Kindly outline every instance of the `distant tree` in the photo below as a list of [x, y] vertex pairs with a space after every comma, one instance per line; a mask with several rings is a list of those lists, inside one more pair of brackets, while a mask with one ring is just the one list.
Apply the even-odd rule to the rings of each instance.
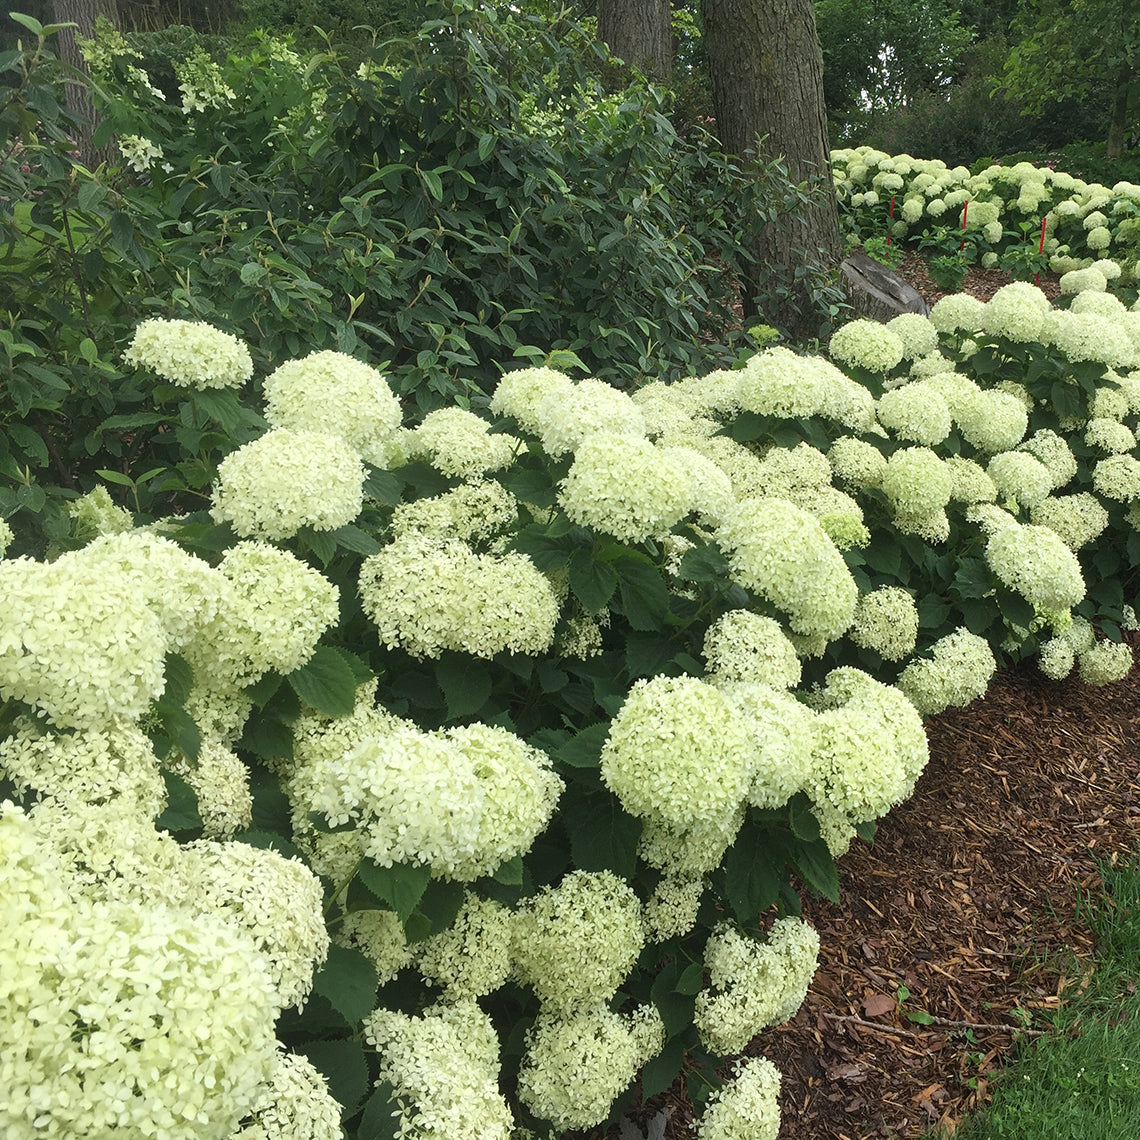
[[1011, 91], [1025, 100], [1027, 110], [1038, 113], [1049, 103], [1060, 98], [1081, 98], [1100, 91], [1110, 95], [1112, 110], [1104, 129], [1107, 158], [1120, 158], [1129, 128], [1137, 122], [1140, 99], [1140, 4], [1135, 0], [1024, 0], [1012, 26], [1013, 47], [1006, 62], [1003, 80]]
[[[56, 36], [55, 48], [61, 60], [85, 75], [90, 74], [79, 47], [79, 39], [93, 39], [96, 20], [101, 16], [106, 17], [114, 26], [119, 27], [119, 16], [117, 0], [52, 0], [52, 23], [65, 25]], [[112, 160], [115, 151], [111, 143], [97, 148], [91, 139], [97, 122], [89, 88], [82, 83], [70, 82], [66, 89], [68, 106], [79, 122], [76, 143], [80, 162], [89, 169]]]
[[598, 37], [614, 55], [653, 79], [662, 80], [667, 78], [671, 71], [673, 54], [670, 0], [597, 0]]
[[[829, 151], [823, 92], [823, 58], [816, 33], [813, 0], [703, 0], [704, 41], [708, 60], [718, 139], [729, 153], [743, 157], [752, 152], [765, 159], [782, 157], [792, 178], [798, 182], [828, 175]], [[798, 293], [765, 308], [765, 319], [798, 335], [812, 335], [817, 317], [806, 297], [810, 279], [803, 271], [808, 264], [832, 265], [838, 262], [841, 249], [836, 198], [829, 192], [817, 195], [813, 203], [797, 211], [791, 225], [768, 224], [760, 229], [755, 251], [759, 265], [777, 268], [783, 278], [798, 281]]]

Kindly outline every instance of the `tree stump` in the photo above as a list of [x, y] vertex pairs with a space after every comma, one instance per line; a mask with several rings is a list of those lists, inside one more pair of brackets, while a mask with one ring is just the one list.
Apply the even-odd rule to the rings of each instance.
[[848, 285], [849, 299], [857, 316], [885, 322], [902, 313], [915, 313], [927, 315], [930, 311], [925, 299], [896, 272], [859, 250], [854, 250], [839, 266]]

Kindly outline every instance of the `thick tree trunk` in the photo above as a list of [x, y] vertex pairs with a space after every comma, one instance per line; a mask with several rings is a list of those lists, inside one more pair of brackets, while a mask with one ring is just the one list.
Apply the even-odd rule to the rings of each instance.
[[1106, 143], [1106, 159], [1119, 159], [1122, 155], [1127, 126], [1127, 115], [1131, 85], [1134, 78], [1134, 69], [1125, 63], [1121, 68], [1117, 81], [1111, 118]]
[[[816, 333], [820, 317], [809, 302], [810, 275], [795, 276], [795, 270], [813, 261], [828, 267], [838, 264], [841, 248], [836, 200], [830, 188], [828, 143], [823, 91], [823, 60], [817, 36], [813, 0], [702, 0], [717, 135], [727, 152], [741, 157], [754, 150], [761, 159], [783, 158], [794, 182], [826, 177], [825, 190], [814, 205], [803, 208], [782, 227], [771, 223], [760, 230], [755, 246], [760, 265], [757, 292], [763, 300], [762, 316], [769, 322], [801, 336]], [[775, 298], [765, 288], [764, 275], [766, 267], [792, 286], [790, 295]]]
[[[71, 23], [78, 26], [61, 29], [56, 38], [56, 50], [63, 61], [87, 75], [88, 69], [78, 46], [77, 38], [93, 39], [96, 18], [103, 14], [118, 28], [117, 0], [52, 0], [52, 22], [57, 23]], [[101, 163], [113, 160], [115, 152], [111, 144], [96, 149], [91, 142], [96, 123], [94, 107], [89, 90], [77, 82], [70, 82], [67, 87], [68, 108], [81, 120], [76, 142], [80, 160], [84, 166], [93, 169]]]
[[672, 67], [672, 40], [670, 0], [597, 0], [598, 38], [607, 45], [614, 55], [653, 79], [667, 79]]

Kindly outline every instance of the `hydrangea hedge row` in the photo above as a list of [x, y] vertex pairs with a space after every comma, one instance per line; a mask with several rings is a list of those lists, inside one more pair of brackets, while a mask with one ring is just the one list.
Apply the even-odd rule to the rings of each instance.
[[[857, 320], [834, 335], [830, 361], [771, 347], [734, 369], [627, 392], [541, 366], [506, 373], [485, 408], [438, 408], [412, 428], [380, 372], [330, 349], [281, 365], [261, 384], [263, 430], [220, 459], [207, 506], [146, 518], [100, 488], [70, 503], [70, 527], [45, 558], [0, 558], [0, 779], [0, 851], [8, 917], [0, 931], [0, 1118], [6, 1137], [300, 1138], [545, 1135], [591, 1126], [686, 1075], [704, 1140], [775, 1137], [779, 1073], [762, 1057], [716, 1067], [799, 1007], [815, 969], [819, 937], [798, 915], [800, 889], [837, 896], [836, 860], [912, 789], [928, 758], [923, 717], [982, 697], [999, 660], [1036, 653], [1046, 674], [1109, 683], [1132, 663], [1121, 637], [1140, 556], [1140, 316], [1091, 291], [1061, 311], [1030, 285], [1012, 284], [987, 304], [959, 295], [882, 327]], [[206, 325], [155, 319], [140, 324], [124, 359], [198, 462], [198, 421], [185, 422], [170, 389], [230, 416], [252, 368], [243, 344]], [[21, 529], [21, 514], [0, 525], [0, 546]]]
[[924, 234], [931, 243], [952, 251], [964, 237], [984, 265], [1034, 265], [1033, 256], [1040, 249], [1043, 221], [1045, 265], [1062, 275], [1097, 263], [1133, 289], [1140, 275], [1140, 186], [1122, 181], [1110, 187], [1076, 178], [1063, 172], [1022, 162], [1009, 166], [994, 164], [974, 174], [965, 166], [951, 168], [940, 160], [921, 160], [905, 154], [893, 156], [867, 146], [832, 151], [833, 175], [845, 228], [856, 238], [914, 239]]

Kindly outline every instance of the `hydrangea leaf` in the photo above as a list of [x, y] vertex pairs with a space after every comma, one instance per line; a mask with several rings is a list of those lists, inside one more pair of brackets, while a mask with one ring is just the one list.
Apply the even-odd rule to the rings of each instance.
[[306, 664], [288, 674], [286, 678], [297, 696], [317, 710], [331, 717], [345, 716], [353, 711], [357, 682], [355, 672], [342, 653], [332, 646], [318, 646]]
[[327, 1080], [330, 1093], [343, 1107], [345, 1116], [350, 1116], [358, 1110], [368, 1093], [370, 1085], [368, 1069], [363, 1043], [341, 1039], [306, 1041], [296, 1047], [296, 1051], [306, 1057]]
[[390, 905], [404, 923], [413, 912], [423, 896], [430, 880], [430, 868], [400, 864], [384, 868], [370, 859], [364, 858], [357, 872], [362, 882], [377, 898]]
[[596, 613], [607, 605], [618, 586], [618, 575], [610, 564], [595, 560], [589, 552], [584, 550], [575, 550], [569, 561], [569, 578], [571, 590], [587, 612]]
[[492, 692], [491, 675], [487, 668], [465, 656], [457, 654], [445, 654], [435, 665], [435, 676], [446, 702], [448, 719], [452, 720], [475, 715], [486, 703]]
[[357, 1140], [395, 1140], [400, 1134], [400, 1116], [394, 1100], [394, 1090], [389, 1083], [383, 1082], [377, 1088], [367, 1103], [356, 1131]]
[[330, 945], [327, 961], [314, 978], [313, 991], [326, 998], [335, 1010], [350, 1026], [358, 1023], [373, 1010], [378, 981], [375, 968], [365, 955], [355, 950], [335, 944]]

